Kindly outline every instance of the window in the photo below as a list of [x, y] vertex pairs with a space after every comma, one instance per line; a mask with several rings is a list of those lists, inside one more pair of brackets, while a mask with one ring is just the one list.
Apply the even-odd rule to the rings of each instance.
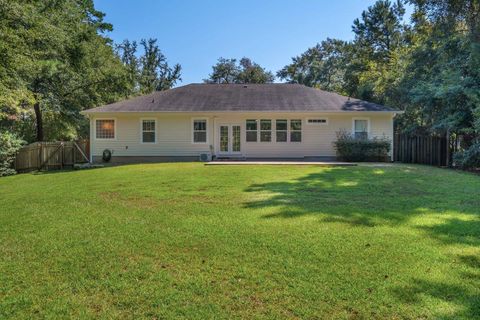
[[271, 142], [272, 132], [272, 122], [271, 120], [267, 120], [263, 119], [261, 120], [260, 121], [260, 141], [263, 142]]
[[155, 143], [156, 141], [156, 120], [152, 119], [147, 119], [149, 120], [142, 120], [142, 143]]
[[205, 119], [197, 119], [193, 120], [193, 143], [207, 143], [207, 120]]
[[301, 142], [302, 140], [302, 120], [291, 120], [290, 123], [290, 142]]
[[96, 120], [96, 139], [115, 139], [115, 120], [111, 119], [99, 119], [101, 120]]
[[364, 119], [354, 119], [354, 135], [356, 139], [364, 140], [368, 138], [368, 120]]
[[307, 122], [309, 124], [326, 125], [327, 123], [327, 119], [325, 118], [321, 118], [317, 119], [308, 119]]
[[[302, 142], [302, 120], [298, 119], [290, 120], [290, 127], [287, 119], [280, 119], [274, 120], [266, 119], [256, 120], [250, 119], [252, 120], [246, 120], [246, 142], [257, 142], [259, 138], [261, 142], [272, 142], [272, 131], [275, 130], [275, 142]], [[275, 125], [273, 129], [273, 121]]]
[[257, 129], [258, 131], [257, 124], [257, 120], [246, 120], [246, 141], [249, 142], [257, 142]]
[[276, 142], [287, 142], [287, 138], [288, 122], [287, 120], [276, 120]]

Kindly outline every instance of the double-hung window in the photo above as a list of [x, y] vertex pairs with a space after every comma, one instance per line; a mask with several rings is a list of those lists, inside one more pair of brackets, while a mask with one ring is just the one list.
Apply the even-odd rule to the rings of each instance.
[[260, 141], [263, 142], [271, 142], [272, 134], [272, 120], [269, 120], [264, 119], [260, 120]]
[[356, 139], [365, 140], [368, 138], [368, 120], [366, 119], [354, 119], [354, 136]]
[[146, 120], [142, 120], [142, 143], [156, 143], [156, 120], [152, 119], [144, 119]]
[[207, 120], [205, 119], [194, 119], [193, 122], [193, 143], [207, 143]]
[[276, 120], [276, 142], [287, 142], [288, 131], [288, 121], [286, 120], [282, 120], [278, 119], [280, 120]]
[[95, 135], [96, 139], [115, 139], [115, 120], [113, 119], [97, 119], [95, 125]]
[[249, 142], [257, 142], [257, 133], [258, 131], [257, 120], [246, 120], [246, 141]]
[[299, 120], [290, 120], [290, 142], [301, 142], [302, 140], [302, 120], [298, 119]]

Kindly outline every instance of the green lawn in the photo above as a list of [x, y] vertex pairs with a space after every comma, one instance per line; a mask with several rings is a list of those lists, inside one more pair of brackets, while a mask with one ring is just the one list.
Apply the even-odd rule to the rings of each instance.
[[470, 174], [421, 166], [320, 168], [312, 166], [205, 166], [199, 163], [136, 165], [91, 170], [42, 174], [25, 174], [0, 179], [0, 318], [149, 318], [245, 318], [440, 319], [480, 318], [480, 177]]

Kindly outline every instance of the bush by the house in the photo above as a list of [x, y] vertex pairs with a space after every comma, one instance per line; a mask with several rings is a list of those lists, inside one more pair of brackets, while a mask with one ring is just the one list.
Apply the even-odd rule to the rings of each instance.
[[455, 166], [457, 166], [463, 169], [473, 169], [480, 168], [480, 142], [474, 144], [464, 151], [455, 153], [454, 156], [454, 160]]
[[386, 138], [358, 139], [349, 133], [344, 131], [342, 131], [337, 133], [337, 139], [334, 143], [338, 158], [343, 161], [353, 161], [357, 162], [368, 161], [387, 161], [389, 152], [391, 147], [391, 141]]
[[3, 176], [11, 175], [16, 173], [13, 166], [15, 159], [16, 152], [21, 148], [24, 143], [24, 141], [18, 138], [15, 134], [7, 132], [0, 132], [0, 177]]

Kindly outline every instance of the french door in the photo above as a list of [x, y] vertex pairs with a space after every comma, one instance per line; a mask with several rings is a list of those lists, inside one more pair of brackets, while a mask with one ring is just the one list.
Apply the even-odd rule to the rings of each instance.
[[220, 154], [226, 155], [231, 154], [241, 154], [241, 126], [237, 124], [221, 124], [219, 127], [219, 147], [218, 149]]

